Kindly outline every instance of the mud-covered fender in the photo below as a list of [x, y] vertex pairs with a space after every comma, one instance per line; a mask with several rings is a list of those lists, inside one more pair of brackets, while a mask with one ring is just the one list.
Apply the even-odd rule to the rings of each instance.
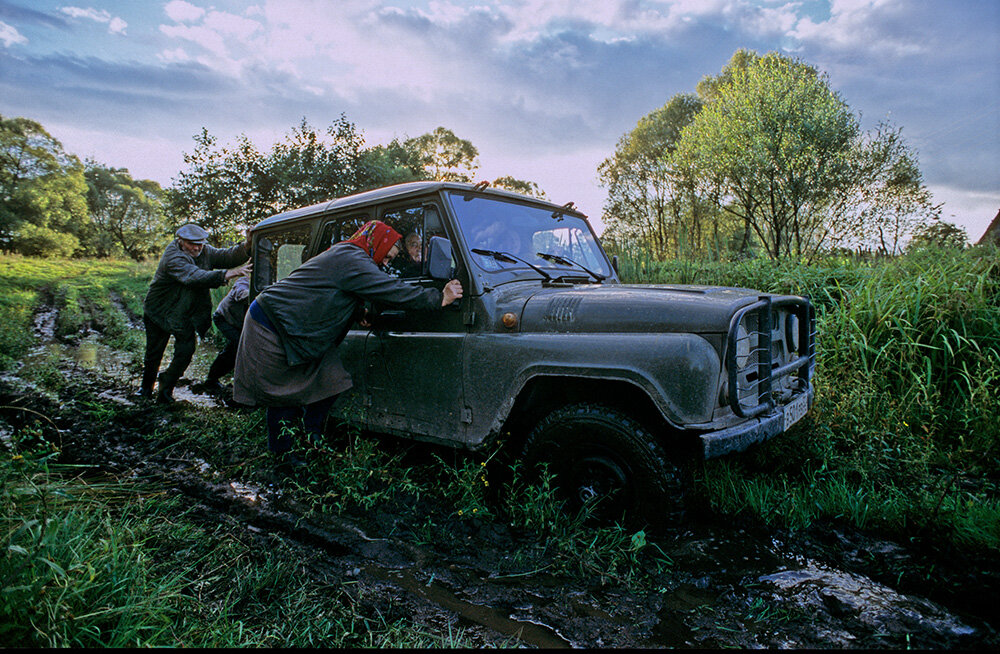
[[648, 395], [667, 422], [679, 426], [710, 421], [717, 402], [721, 364], [715, 348], [705, 339], [695, 334], [633, 333], [567, 334], [563, 333], [517, 333], [513, 334], [471, 334], [466, 341], [464, 376], [466, 404], [471, 411], [471, 420], [466, 433], [466, 444], [474, 447], [499, 430], [508, 417], [518, 395], [531, 380], [541, 376], [602, 379], [627, 382]]

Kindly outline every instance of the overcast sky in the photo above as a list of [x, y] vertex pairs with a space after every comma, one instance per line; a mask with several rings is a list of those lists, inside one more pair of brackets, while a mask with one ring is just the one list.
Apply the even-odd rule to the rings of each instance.
[[244, 134], [265, 150], [303, 119], [321, 132], [343, 114], [361, 130], [370, 146], [447, 127], [480, 149], [480, 180], [506, 175], [536, 182], [555, 203], [574, 201], [600, 230], [604, 192], [597, 183], [596, 168], [637, 121], [679, 93], [690, 93], [705, 75], [717, 75], [738, 48], [785, 52], [821, 69], [867, 130], [886, 119], [901, 128], [946, 219], [966, 228], [971, 241], [979, 238], [1000, 207], [1000, 0], [481, 0], [472, 2], [411, 0], [106, 1], [0, 0], [0, 115], [36, 119], [71, 152], [168, 185], [184, 167], [182, 156], [203, 127], [225, 144]]

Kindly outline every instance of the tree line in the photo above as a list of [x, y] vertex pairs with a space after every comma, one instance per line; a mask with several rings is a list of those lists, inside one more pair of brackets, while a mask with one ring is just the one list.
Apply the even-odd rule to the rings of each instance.
[[915, 153], [905, 143], [899, 128], [883, 122], [870, 132], [861, 132], [860, 119], [830, 87], [825, 75], [809, 64], [775, 52], [763, 56], [739, 49], [718, 76], [706, 76], [692, 93], [675, 95], [663, 106], [640, 119], [636, 127], [620, 139], [613, 155], [600, 164], [597, 175], [609, 194], [604, 210], [605, 242], [613, 248], [639, 247], [660, 259], [683, 257], [725, 259], [753, 256], [810, 258], [830, 250], [866, 251], [886, 255], [899, 254], [907, 243], [937, 242], [962, 246], [967, 240], [964, 231], [940, 219], [940, 205], [935, 205], [920, 172]]
[[[479, 165], [477, 148], [443, 126], [418, 137], [368, 147], [356, 126], [342, 115], [321, 134], [304, 119], [268, 150], [262, 150], [243, 134], [232, 144], [222, 144], [204, 128], [194, 139], [194, 150], [184, 153], [185, 168], [167, 189], [153, 180], [135, 180], [126, 168], [115, 168], [89, 159], [83, 162], [69, 152], [38, 123], [28, 118], [0, 118], [0, 250], [32, 256], [83, 257], [127, 256], [138, 261], [158, 254], [179, 225], [193, 220], [209, 230], [216, 245], [235, 240], [244, 229], [275, 213], [394, 183], [422, 180], [472, 181]], [[494, 180], [491, 185], [538, 197], [545, 194], [535, 183], [506, 176]]]
[[[937, 242], [965, 246], [965, 232], [943, 220], [924, 183], [915, 154], [904, 141], [900, 129], [887, 123], [862, 133], [856, 116], [815, 67], [785, 55], [738, 50], [718, 76], [706, 76], [692, 93], [675, 95], [620, 138], [613, 154], [598, 166], [598, 178], [609, 194], [604, 208], [604, 243], [614, 251], [637, 247], [659, 258], [813, 257], [821, 252], [842, 249], [897, 255], [907, 243]], [[134, 180], [128, 171], [91, 160], [81, 162], [34, 120], [0, 116], [0, 250], [38, 256], [127, 256], [140, 261], [160, 251], [178, 225], [192, 220], [208, 228], [217, 245], [233, 240], [247, 226], [282, 211], [389, 184], [420, 180], [472, 181], [479, 167], [478, 149], [443, 126], [415, 138], [395, 139], [385, 145], [367, 146], [357, 126], [342, 115], [320, 133], [304, 119], [269, 149], [261, 149], [244, 135], [225, 145], [203, 128], [184, 157], [185, 167], [166, 189], [153, 180]], [[534, 183], [505, 175], [491, 182], [495, 186], [544, 199], [545, 193]]]

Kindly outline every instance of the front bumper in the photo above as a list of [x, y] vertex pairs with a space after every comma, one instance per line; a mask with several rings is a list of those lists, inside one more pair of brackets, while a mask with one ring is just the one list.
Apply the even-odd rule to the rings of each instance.
[[[704, 433], [699, 436], [702, 444], [703, 459], [710, 459], [745, 450], [752, 445], [765, 441], [784, 432], [785, 416], [785, 406], [778, 406], [763, 414], [734, 426], [713, 432]], [[814, 388], [810, 385], [807, 391], [807, 404], [810, 409], [814, 401]]]

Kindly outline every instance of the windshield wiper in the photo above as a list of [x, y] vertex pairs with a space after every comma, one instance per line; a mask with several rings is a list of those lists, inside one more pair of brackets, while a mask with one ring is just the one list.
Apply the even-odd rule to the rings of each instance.
[[574, 265], [576, 266], [594, 278], [599, 283], [606, 279], [606, 276], [594, 272], [584, 266], [576, 261], [563, 256], [551, 253], [537, 252], [536, 255], [541, 258], [552, 261], [562, 265]]
[[531, 263], [517, 256], [507, 252], [474, 248], [470, 251], [477, 254], [491, 257], [498, 261], [509, 263], [515, 263], [519, 261], [525, 264], [543, 276], [547, 280], [552, 280], [551, 276], [542, 269]]

